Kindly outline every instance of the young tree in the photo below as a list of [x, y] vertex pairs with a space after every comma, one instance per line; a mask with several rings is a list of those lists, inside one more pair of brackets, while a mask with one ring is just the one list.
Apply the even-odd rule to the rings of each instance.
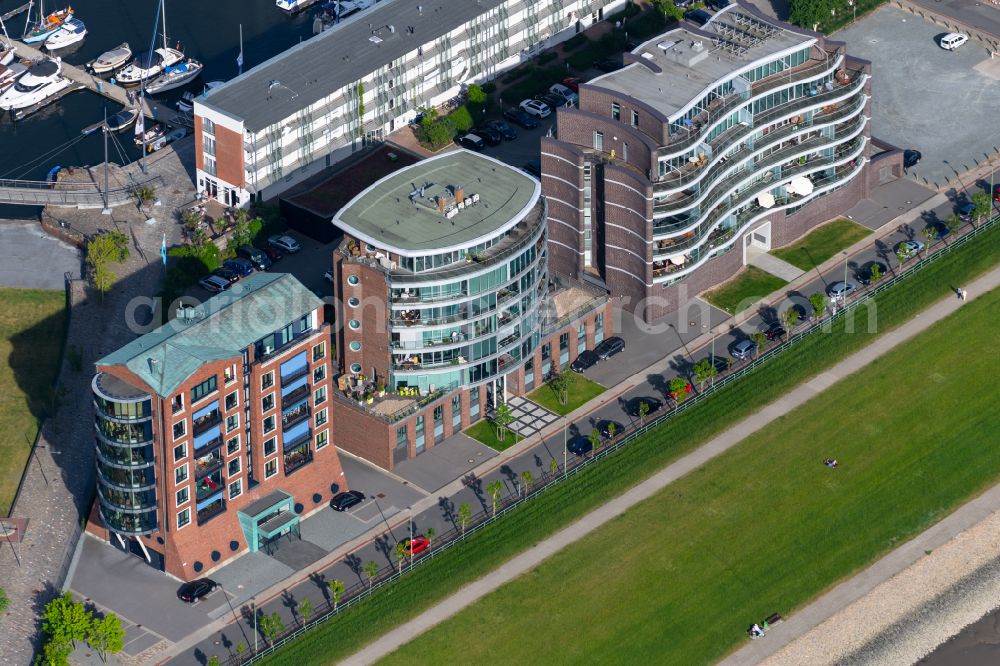
[[242, 642], [240, 642], [236, 645], [235, 650], [237, 657], [241, 658], [243, 654], [246, 650], [246, 645]]
[[335, 611], [345, 590], [345, 586], [343, 582], [339, 580], [331, 580], [326, 583], [329, 590], [331, 601]]
[[499, 501], [504, 487], [502, 482], [498, 479], [496, 480], [487, 487], [487, 491], [490, 493], [492, 500], [492, 512], [495, 517]]
[[251, 244], [252, 240], [252, 234], [250, 227], [249, 220], [244, 216], [235, 216], [235, 225], [231, 237], [230, 246], [235, 250], [242, 246]]
[[882, 277], [882, 271], [878, 263], [873, 263], [871, 267], [869, 272], [870, 278], [872, 284], [876, 284]]
[[910, 258], [910, 254], [906, 248], [901, 244], [897, 249], [895, 253], [898, 262], [901, 267], [906, 261]]
[[705, 358], [694, 365], [693, 370], [694, 378], [699, 384], [699, 391], [703, 389], [705, 383], [714, 378], [717, 373], [717, 369], [709, 358]]
[[826, 309], [827, 298], [824, 294], [817, 292], [809, 296], [809, 300], [813, 311], [813, 316], [817, 319], [823, 315]]
[[117, 279], [117, 275], [109, 269], [111, 264], [124, 262], [129, 256], [128, 237], [119, 232], [111, 231], [98, 235], [89, 241], [86, 248], [87, 262], [90, 268], [90, 277], [95, 287], [100, 291], [102, 302], [105, 295]]
[[427, 529], [425, 533], [428, 540], [428, 547], [430, 550], [433, 546], [433, 541], [436, 536], [436, 530], [432, 527]]
[[555, 375], [549, 380], [548, 384], [551, 390], [556, 393], [560, 404], [564, 406], [568, 404], [569, 392], [575, 383], [576, 375], [571, 372], [561, 372]]
[[595, 455], [601, 444], [601, 436], [597, 429], [592, 429], [588, 436], [588, 439], [592, 446], [592, 451], [595, 453]]
[[509, 426], [514, 420], [511, 408], [505, 403], [500, 403], [495, 410], [493, 418], [493, 422], [496, 430], [497, 439], [502, 442], [505, 438]]
[[921, 231], [925, 241], [925, 246], [924, 253], [926, 257], [931, 245], [937, 237], [938, 231], [935, 226], [927, 226]]
[[954, 233], [958, 231], [964, 223], [960, 215], [953, 212], [946, 219], [945, 224], [950, 233]]
[[188, 232], [189, 235], [197, 229], [201, 220], [201, 217], [196, 211], [187, 210], [182, 213], [181, 218], [184, 229]]
[[86, 643], [97, 652], [102, 661], [107, 662], [108, 656], [119, 653], [124, 647], [125, 632], [118, 617], [113, 614], [109, 614], [102, 618], [93, 620], [87, 632]]
[[617, 432], [617, 426], [614, 422], [610, 422], [607, 426], [608, 434], [609, 439], [611, 443], [615, 442]]
[[644, 418], [648, 415], [649, 411], [649, 404], [645, 401], [641, 401], [638, 407], [638, 414], [640, 419], [640, 423], [644, 423]]
[[261, 631], [264, 635], [268, 643], [273, 643], [274, 639], [278, 636], [285, 630], [285, 626], [280, 616], [276, 611], [269, 615], [262, 615], [259, 621], [259, 626]]
[[750, 339], [755, 345], [756, 351], [758, 354], [762, 352], [766, 346], [767, 338], [765, 334], [759, 331], [756, 331], [750, 334]]
[[393, 557], [396, 561], [398, 565], [400, 574], [402, 572], [403, 564], [406, 558], [405, 542], [401, 541], [402, 542], [397, 542], [396, 546], [393, 552]]
[[487, 100], [487, 95], [481, 86], [477, 84], [470, 84], [467, 91], [468, 97], [468, 101], [473, 104], [485, 104]]
[[993, 205], [989, 194], [981, 190], [978, 190], [971, 195], [971, 202], [974, 206], [972, 213], [972, 217], [978, 222], [982, 222], [984, 218], [988, 218], [992, 213], [993, 209]]
[[801, 315], [797, 307], [789, 307], [783, 314], [783, 319], [786, 326], [789, 330], [793, 329], [799, 322]]
[[50, 636], [43, 644], [40, 653], [37, 657], [35, 662], [36, 666], [69, 666], [69, 657], [73, 650], [72, 646], [67, 643], [60, 642]]
[[462, 502], [458, 508], [458, 518], [462, 534], [464, 535], [467, 526], [472, 518], [472, 510], [471, 505], [467, 502]]
[[298, 604], [298, 613], [302, 618], [303, 624], [307, 624], [314, 611], [310, 598], [305, 598]]
[[559, 465], [558, 461], [554, 458], [550, 459], [549, 469], [550, 473], [554, 476], [558, 473]]
[[677, 404], [681, 403], [686, 399], [689, 388], [689, 384], [687, 380], [680, 377], [675, 377], [670, 382], [669, 387], [671, 395]]
[[791, 0], [789, 4], [789, 20], [796, 25], [809, 29], [815, 29], [825, 20], [831, 16], [831, 11], [834, 7], [831, 0]]
[[81, 602], [76, 602], [68, 592], [46, 604], [42, 614], [43, 624], [43, 631], [55, 641], [75, 647], [77, 641], [85, 641], [93, 621], [93, 616]]
[[207, 664], [207, 666], [220, 666], [220, 662], [218, 656], [214, 655], [213, 655], [208, 659]]
[[525, 470], [521, 475], [522, 484], [525, 489], [525, 494], [530, 493], [533, 482], [534, 481], [532, 473], [528, 470]]
[[374, 581], [378, 574], [379, 569], [377, 563], [373, 561], [369, 561], [364, 564], [363, 569], [368, 579], [370, 589], [372, 588]]

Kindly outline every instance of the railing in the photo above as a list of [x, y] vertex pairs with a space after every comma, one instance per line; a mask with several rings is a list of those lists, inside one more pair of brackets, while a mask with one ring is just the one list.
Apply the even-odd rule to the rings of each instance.
[[723, 388], [749, 374], [765, 363], [851, 313], [865, 303], [933, 262], [963, 246], [988, 229], [1000, 224], [1000, 216], [996, 216], [945, 245], [938, 242], [936, 250], [921, 260], [905, 263], [896, 275], [885, 279], [855, 296], [836, 313], [815, 319], [807, 328], [789, 334], [786, 340], [774, 343], [754, 359], [726, 372], [709, 386], [640, 426], [626, 426], [625, 431], [588, 456], [567, 460], [567, 465], [557, 465], [557, 472], [543, 473], [543, 477], [527, 487], [518, 480], [514, 480], [515, 494], [498, 500], [495, 512], [484, 510], [472, 515], [466, 529], [454, 528], [438, 536], [431, 548], [405, 562], [400, 569], [395, 566], [382, 567], [372, 578], [370, 584], [358, 583], [345, 590], [337, 607], [329, 607], [310, 621], [289, 629], [272, 642], [254, 653], [231, 656], [226, 663], [231, 666], [256, 663], [298, 637], [362, 602], [397, 581], [412, 570], [440, 556], [547, 490], [606, 459], [667, 421], [692, 408]]
[[109, 206], [116, 206], [136, 201], [134, 191], [137, 186], [148, 184], [159, 179], [151, 179], [141, 184], [118, 188], [110, 189], [105, 193], [94, 183], [77, 183], [61, 182], [57, 184], [44, 181], [10, 180], [0, 180], [0, 203], [23, 205], [47, 205], [101, 207], [105, 204], [105, 197]]
[[295, 452], [284, 457], [284, 471], [286, 475], [296, 470], [309, 463], [313, 460], [313, 454], [310, 452], [305, 453], [299, 452]]
[[310, 417], [310, 410], [308, 404], [304, 404], [286, 413], [282, 413], [282, 427], [284, 429], [297, 424]]
[[225, 500], [221, 498], [209, 506], [197, 511], [197, 521], [199, 525], [203, 524], [209, 520], [222, 513], [226, 510], [226, 505]]
[[310, 385], [307, 383], [291, 391], [286, 395], [281, 396], [282, 403], [293, 403], [300, 398], [308, 395], [311, 389]]

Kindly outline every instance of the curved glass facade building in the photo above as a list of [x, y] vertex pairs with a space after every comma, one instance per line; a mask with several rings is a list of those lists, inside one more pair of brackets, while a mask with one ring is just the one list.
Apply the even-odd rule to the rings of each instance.
[[91, 382], [94, 398], [97, 477], [101, 516], [108, 528], [122, 535], [145, 535], [157, 530], [156, 477], [153, 444], [153, 431], [152, 396], [105, 372], [96, 374]]

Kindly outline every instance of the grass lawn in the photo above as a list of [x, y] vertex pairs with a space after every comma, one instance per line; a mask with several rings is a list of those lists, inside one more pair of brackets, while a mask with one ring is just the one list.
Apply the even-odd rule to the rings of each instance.
[[772, 255], [805, 271], [809, 271], [839, 252], [872, 233], [870, 229], [846, 219], [838, 219], [815, 229], [798, 241], [784, 248], [771, 251]]
[[[991, 292], [775, 423], [542, 564], [394, 653], [384, 663], [405, 664], [416, 654], [426, 663], [479, 663], [504, 652], [542, 625], [548, 639], [533, 641], [531, 649], [518, 655], [520, 664], [610, 659], [620, 663], [712, 663], [744, 639], [744, 628], [776, 611], [786, 614], [938, 520], [1000, 476], [1000, 448], [991, 445], [1000, 421], [995, 405], [1000, 393], [993, 379], [1000, 371], [1000, 343], [991, 314], [1000, 306], [1000, 292]], [[973, 360], [957, 339], [974, 339], [983, 347]], [[832, 471], [821, 463], [827, 457], [837, 457], [840, 466]], [[594, 622], [594, 609], [615, 609]]]
[[748, 266], [740, 275], [724, 285], [705, 294], [704, 298], [712, 304], [732, 314], [736, 314], [745, 309], [763, 297], [788, 284], [785, 280], [752, 266]]
[[528, 399], [559, 415], [566, 415], [605, 391], [605, 387], [582, 376], [574, 374], [575, 380], [568, 393], [568, 400], [566, 405], [560, 404], [557, 393], [551, 389], [547, 383], [526, 396]]
[[[587, 468], [490, 526], [399, 580], [386, 594], [378, 594], [330, 620], [266, 659], [267, 664], [298, 666], [324, 665], [347, 657], [382, 634], [415, 617], [463, 585], [477, 579], [545, 537], [621, 493], [741, 419], [756, 412], [798, 384], [872, 341], [879, 333], [899, 325], [941, 297], [953, 296], [948, 285], [965, 283], [1000, 262], [1000, 228], [992, 228], [967, 247], [932, 264], [877, 298], [877, 326], [868, 328], [870, 309], [860, 308], [839, 321], [827, 332], [809, 337], [744, 378], [720, 389], [711, 399], [694, 406], [616, 453], [613, 460]], [[584, 635], [599, 634], [600, 627], [593, 613], [588, 622], [568, 635], [534, 629], [529, 635], [539, 637], [520, 653], [531, 652], [540, 643], [553, 640], [563, 644]], [[715, 646], [720, 654], [741, 640], [744, 625], [757, 618], [745, 616], [741, 605], [735, 627], [725, 626], [725, 640]], [[775, 603], [768, 597], [761, 599], [762, 613], [791, 608], [795, 602], [787, 599]], [[943, 397], [932, 378], [919, 404], [923, 406]], [[822, 455], [837, 455], [845, 464], [835, 472], [856, 473], [845, 455], [846, 447]], [[588, 568], [615, 569], [611, 560], [601, 556], [588, 563]], [[873, 543], [872, 557], [892, 543]], [[873, 430], [868, 441], [878, 441], [886, 432]], [[974, 464], [964, 470], [969, 476], [983, 473]], [[482, 627], [472, 636], [459, 637], [468, 643], [483, 634]], [[819, 590], [834, 582], [814, 580], [814, 587]], [[718, 550], [699, 553], [701, 559], [716, 557]], [[781, 561], [794, 559], [795, 552], [784, 552]], [[921, 412], [916, 422], [932, 425]], [[918, 371], [919, 361], [911, 359], [911, 370]], [[842, 478], [825, 476], [822, 482]], [[831, 573], [824, 569], [810, 576]], [[517, 649], [507, 645], [505, 654]], [[768, 504], [756, 508], [767, 512]], [[670, 578], [662, 588], [676, 582]], [[601, 618], [611, 611], [604, 607]]]
[[507, 432], [503, 441], [498, 440], [496, 436], [496, 429], [493, 424], [484, 418], [478, 422], [463, 431], [467, 435], [498, 451], [502, 451], [512, 446], [521, 440], [522, 438], [511, 430]]
[[0, 516], [7, 515], [36, 435], [39, 420], [51, 406], [53, 397], [52, 388], [54, 384], [65, 336], [65, 296], [64, 292], [20, 289], [0, 289], [0, 371]]

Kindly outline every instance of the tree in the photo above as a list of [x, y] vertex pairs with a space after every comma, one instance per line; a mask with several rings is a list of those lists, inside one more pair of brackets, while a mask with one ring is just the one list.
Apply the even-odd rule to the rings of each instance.
[[343, 582], [339, 580], [329, 580], [327, 583], [333, 608], [336, 610], [338, 604], [345, 590], [345, 586]]
[[250, 228], [249, 220], [245, 219], [241, 219], [238, 215], [235, 220], [235, 225], [231, 236], [230, 247], [235, 249], [252, 243], [252, 232]]
[[611, 443], [615, 442], [617, 427], [614, 422], [609, 422], [607, 426], [608, 434], [609, 439]]
[[801, 317], [800, 311], [795, 307], [789, 307], [783, 314], [783, 318], [786, 325], [789, 330], [793, 329], [798, 324]]
[[949, 232], [954, 233], [958, 231], [964, 223], [960, 215], [954, 212], [949, 215], [945, 222], [945, 224]]
[[487, 99], [487, 95], [481, 86], [477, 84], [469, 84], [467, 92], [468, 102], [481, 105], [486, 103]]
[[87, 645], [96, 651], [102, 660], [106, 662], [109, 655], [119, 653], [124, 647], [125, 632], [118, 617], [113, 614], [108, 614], [102, 618], [93, 620], [88, 629], [86, 640]]
[[84, 641], [88, 635], [93, 621], [93, 616], [81, 602], [76, 602], [68, 592], [46, 604], [42, 614], [44, 633], [56, 641], [76, 647], [76, 641]]
[[36, 666], [69, 666], [69, 657], [73, 650], [69, 644], [61, 642], [50, 637], [43, 644], [40, 653], [37, 657], [35, 663]]
[[557, 473], [559, 468], [559, 462], [553, 457], [550, 461], [549, 468], [550, 472], [554, 477]]
[[505, 438], [509, 426], [514, 420], [511, 408], [505, 403], [500, 403], [495, 410], [493, 418], [493, 422], [496, 429], [497, 439], [502, 442]]
[[525, 470], [521, 475], [522, 484], [525, 489], [525, 494], [530, 493], [533, 482], [534, 481], [533, 476], [530, 470]]
[[897, 249], [895, 254], [898, 262], [901, 267], [910, 257], [910, 254], [904, 245], [900, 245]]
[[268, 643], [273, 643], [274, 639], [285, 630], [285, 626], [278, 612], [274, 612], [270, 615], [262, 615], [259, 621], [259, 626], [261, 631], [264, 635]]
[[209, 237], [205, 229], [198, 227], [190, 235], [190, 242], [192, 246], [198, 250], [203, 249], [209, 241]]
[[213, 655], [208, 659], [207, 664], [207, 666], [220, 666], [219, 658], [215, 655]]
[[874, 284], [878, 282], [882, 277], [882, 271], [878, 263], [872, 263], [869, 273], [871, 283]]
[[685, 400], [690, 389], [690, 385], [688, 381], [680, 377], [675, 377], [670, 381], [669, 388], [671, 395], [678, 405]]
[[597, 429], [592, 429], [588, 436], [589, 443], [591, 443], [593, 452], [596, 453], [599, 448], [601, 444], [601, 436]]
[[695, 379], [699, 384], [699, 390], [703, 390], [704, 384], [713, 378], [717, 374], [717, 370], [711, 359], [705, 358], [695, 364], [693, 368], [693, 374]]
[[472, 510], [471, 505], [467, 502], [462, 502], [458, 508], [458, 518], [462, 534], [464, 535], [467, 526], [472, 518]]
[[368, 579], [370, 589], [372, 588], [374, 580], [378, 574], [378, 565], [373, 561], [369, 561], [364, 564], [363, 569]]
[[549, 380], [548, 384], [551, 390], [556, 393], [560, 404], [564, 406], [568, 404], [569, 391], [574, 387], [576, 377], [574, 373], [570, 372], [562, 372], [555, 375]]
[[988, 218], [992, 213], [993, 209], [993, 205], [989, 194], [981, 190], [978, 190], [972, 194], [971, 198], [974, 208], [972, 212], [972, 216], [976, 221], [981, 223], [984, 218]]
[[496, 480], [487, 487], [487, 491], [490, 493], [492, 500], [492, 513], [495, 517], [497, 511], [497, 507], [504, 487], [502, 482], [498, 479]]
[[930, 247], [936, 238], [938, 233], [936, 226], [927, 226], [922, 230], [922, 234], [924, 238], [925, 242], [925, 257]]
[[236, 645], [235, 650], [237, 657], [241, 657], [246, 650], [246, 645], [242, 642], [240, 642]]
[[810, 29], [815, 29], [831, 16], [831, 9], [834, 9], [832, 0], [791, 0], [789, 4], [789, 20], [793, 23], [799, 26]]
[[98, 235], [89, 241], [86, 248], [87, 262], [91, 270], [90, 274], [91, 280], [101, 294], [101, 300], [116, 280], [118, 276], [109, 269], [111, 264], [124, 262], [129, 256], [128, 237], [119, 232], [109, 231]]
[[406, 558], [405, 542], [401, 541], [397, 542], [396, 546], [393, 552], [393, 558], [397, 561], [400, 574], [402, 571], [403, 563]]
[[136, 185], [132, 191], [140, 205], [145, 205], [155, 200], [157, 191], [155, 186], [143, 185]]
[[813, 310], [813, 316], [818, 319], [824, 314], [826, 308], [827, 298], [824, 294], [817, 292], [809, 296], [809, 300]]
[[187, 210], [182, 213], [181, 218], [184, 229], [188, 232], [189, 235], [193, 233], [198, 227], [202, 217], [196, 212], [191, 210]]
[[759, 354], [764, 350], [767, 341], [767, 337], [764, 333], [759, 331], [756, 331], [750, 334], [750, 339], [755, 345], [756, 352]]
[[426, 529], [426, 536], [428, 540], [428, 547], [429, 549], [433, 547], [433, 541], [436, 536], [436, 531], [433, 527]]
[[638, 406], [638, 414], [640, 419], [640, 423], [644, 423], [644, 418], [648, 415], [649, 411], [649, 404], [645, 401], [641, 401]]
[[310, 598], [305, 598], [298, 604], [298, 612], [302, 618], [304, 624], [307, 624], [314, 611]]

